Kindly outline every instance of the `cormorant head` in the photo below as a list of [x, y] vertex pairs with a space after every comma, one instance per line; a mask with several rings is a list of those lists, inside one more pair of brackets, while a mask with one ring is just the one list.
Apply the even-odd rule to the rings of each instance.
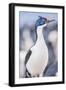
[[38, 26], [43, 26], [43, 25], [47, 26], [49, 22], [56, 21], [54, 19], [50, 20], [47, 19], [47, 18], [40, 16], [39, 16], [38, 20], [37, 20], [35, 25], [37, 29]]

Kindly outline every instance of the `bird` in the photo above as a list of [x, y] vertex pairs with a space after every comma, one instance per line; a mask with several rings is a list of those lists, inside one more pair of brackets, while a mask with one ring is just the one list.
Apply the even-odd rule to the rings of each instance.
[[24, 26], [24, 28], [22, 34], [20, 32], [21, 37], [22, 35], [22, 40], [20, 41], [21, 45], [21, 49], [19, 53], [19, 59], [20, 57], [19, 65], [20, 63], [19, 68], [20, 68], [19, 71], [20, 78], [25, 78], [25, 73], [26, 69], [25, 64], [25, 57], [28, 51], [34, 43], [31, 37], [30, 30], [31, 29], [27, 26]]
[[48, 24], [49, 23], [53, 21], [54, 21], [54, 19], [50, 20], [49, 20], [46, 18], [41, 16], [40, 15], [36, 21], [35, 25], [36, 31], [36, 35], [37, 37], [36, 42], [31, 48], [28, 52], [25, 58], [26, 72], [26, 77], [42, 77], [43, 75], [43, 73], [48, 63], [48, 48], [44, 39], [43, 35], [44, 27], [46, 27]]
[[[48, 36], [48, 40], [51, 44], [54, 52], [56, 62], [58, 63], [58, 31], [56, 30], [52, 31], [51, 31]], [[58, 76], [58, 70], [56, 73], [56, 76]]]
[[54, 30], [50, 32], [48, 36], [48, 42], [50, 42], [53, 48], [54, 54], [56, 58], [57, 61], [58, 59], [58, 31], [56, 30]]

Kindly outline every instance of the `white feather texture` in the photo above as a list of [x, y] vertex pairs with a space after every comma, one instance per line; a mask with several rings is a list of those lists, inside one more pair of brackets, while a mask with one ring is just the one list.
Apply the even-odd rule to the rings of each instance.
[[48, 61], [48, 49], [45, 42], [43, 35], [43, 26], [39, 28], [37, 28], [37, 36], [38, 34], [36, 43], [31, 49], [32, 53], [26, 65], [27, 69], [31, 74], [33, 76], [38, 76], [36, 75], [42, 76], [45, 69], [47, 65]]

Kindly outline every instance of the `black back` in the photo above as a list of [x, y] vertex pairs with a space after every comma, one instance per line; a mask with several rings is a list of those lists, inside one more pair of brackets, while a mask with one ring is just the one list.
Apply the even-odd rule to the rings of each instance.
[[25, 66], [28, 61], [31, 55], [32, 51], [30, 50], [29, 50], [25, 58]]

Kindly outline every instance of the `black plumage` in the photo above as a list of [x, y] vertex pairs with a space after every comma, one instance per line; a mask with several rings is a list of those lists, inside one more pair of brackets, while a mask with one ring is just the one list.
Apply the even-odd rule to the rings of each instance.
[[28, 61], [32, 53], [32, 52], [33, 51], [29, 50], [25, 58], [25, 66]]

